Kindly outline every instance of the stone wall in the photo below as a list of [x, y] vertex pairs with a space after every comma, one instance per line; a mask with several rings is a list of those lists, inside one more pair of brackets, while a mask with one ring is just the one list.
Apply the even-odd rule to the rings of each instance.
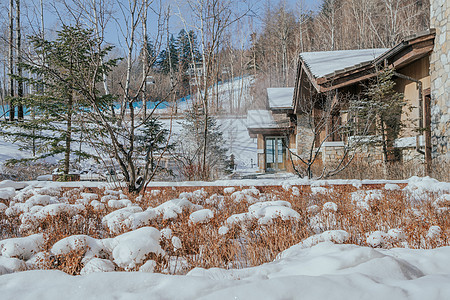
[[311, 126], [309, 122], [309, 116], [302, 114], [297, 114], [296, 138], [296, 146], [297, 154], [304, 159], [309, 159], [310, 151], [314, 139], [314, 135], [311, 129]]
[[322, 145], [322, 159], [323, 163], [327, 165], [331, 165], [338, 164], [341, 160], [343, 158], [345, 149], [344, 146], [343, 142], [327, 142]]
[[450, 26], [449, 22], [450, 18], [450, 0], [431, 0], [430, 22], [431, 28], [436, 28], [436, 33], [434, 49], [430, 59], [431, 91], [431, 123], [433, 156], [449, 156], [448, 149], [449, 145], [450, 99]]

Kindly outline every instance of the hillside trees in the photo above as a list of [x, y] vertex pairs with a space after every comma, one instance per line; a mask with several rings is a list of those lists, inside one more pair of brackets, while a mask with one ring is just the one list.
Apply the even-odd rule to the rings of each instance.
[[277, 5], [271, 5], [269, 1], [262, 16], [263, 24], [260, 30], [254, 32], [251, 39], [252, 43], [249, 60], [255, 71], [258, 67], [257, 76], [259, 86], [270, 87], [292, 86], [293, 82], [290, 81], [294, 76], [299, 53], [304, 52], [393, 47], [405, 37], [429, 28], [429, 0], [325, 0], [315, 11], [313, 6], [308, 9], [304, 3], [300, 0], [297, 9], [290, 7], [284, 2]]

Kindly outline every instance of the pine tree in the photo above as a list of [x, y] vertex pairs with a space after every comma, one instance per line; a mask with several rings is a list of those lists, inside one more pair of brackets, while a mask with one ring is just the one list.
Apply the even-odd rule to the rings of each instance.
[[[180, 163], [181, 173], [186, 176], [189, 180], [210, 180], [228, 172], [230, 165], [227, 155], [227, 149], [223, 147], [225, 143], [220, 127], [217, 123], [216, 119], [211, 116], [206, 116], [201, 105], [194, 105], [185, 115], [184, 121], [181, 123], [183, 127], [181, 137], [177, 142], [177, 156], [174, 158]], [[207, 125], [207, 130], [206, 143], [204, 133], [205, 121]], [[202, 154], [206, 145], [206, 158], [204, 161]]]
[[192, 30], [188, 33], [183, 29], [181, 29], [177, 37], [177, 45], [179, 53], [179, 63], [180, 69], [184, 74], [188, 70], [190, 65], [201, 60], [201, 56], [198, 49], [197, 38], [195, 34]]
[[[13, 124], [14, 128], [2, 130], [3, 134], [12, 137], [15, 142], [22, 142], [24, 148], [28, 148], [32, 145], [38, 145], [35, 149], [36, 156], [31, 159], [36, 160], [64, 153], [63, 166], [64, 175], [69, 173], [71, 158], [71, 154], [75, 154], [79, 157], [89, 157], [89, 154], [78, 150], [74, 150], [72, 144], [77, 141], [74, 136], [80, 132], [80, 127], [77, 123], [84, 122], [83, 118], [89, 110], [89, 104], [85, 97], [86, 85], [95, 85], [102, 80], [103, 73], [108, 71], [117, 61], [112, 60], [102, 65], [98, 63], [99, 59], [105, 57], [111, 48], [107, 48], [98, 52], [97, 42], [93, 35], [92, 31], [73, 27], [65, 26], [58, 33], [57, 39], [53, 41], [44, 40], [41, 36], [34, 36], [30, 38], [36, 54], [36, 59], [31, 62], [22, 64], [23, 68], [29, 73], [31, 78], [16, 78], [39, 88], [42, 92], [38, 94], [32, 94], [14, 101], [22, 103], [32, 111], [35, 117], [24, 122]], [[106, 107], [112, 100], [112, 96], [98, 96], [99, 106]]]
[[[387, 68], [380, 72], [378, 76], [371, 82], [365, 93], [366, 97], [364, 99], [355, 101], [351, 104], [353, 111], [357, 111], [356, 116], [360, 123], [365, 124], [372, 124], [373, 129], [381, 135], [381, 142], [386, 162], [390, 161], [395, 159], [394, 142], [398, 137], [405, 125], [401, 118], [402, 111], [407, 104], [402, 93], [396, 92], [394, 88], [396, 83], [392, 80], [395, 72], [391, 69]], [[356, 132], [361, 129], [356, 127]]]
[[178, 71], [179, 62], [178, 55], [178, 50], [176, 41], [173, 35], [172, 34], [170, 38], [168, 41], [167, 49], [164, 49], [160, 54], [158, 58], [157, 64], [159, 67], [160, 71], [164, 74], [168, 74], [172, 71], [174, 72]]
[[145, 157], [144, 161], [149, 165], [149, 168], [145, 168], [148, 172], [147, 176], [142, 176], [145, 178], [152, 177], [158, 172], [163, 170], [169, 172], [169, 170], [166, 170], [163, 166], [159, 165], [160, 160], [157, 157], [166, 150], [171, 150], [175, 147], [167, 141], [169, 141], [169, 130], [164, 128], [162, 123], [156, 118], [150, 118], [145, 124], [139, 135], [136, 137], [137, 145], [137, 151]]

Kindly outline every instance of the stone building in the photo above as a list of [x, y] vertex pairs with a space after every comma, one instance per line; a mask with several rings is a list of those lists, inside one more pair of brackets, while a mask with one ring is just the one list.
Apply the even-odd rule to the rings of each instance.
[[[248, 111], [248, 132], [258, 139], [258, 164], [262, 172], [289, 170], [292, 165], [301, 161], [309, 163], [314, 162], [329, 165], [335, 165], [348, 157], [352, 145], [359, 142], [374, 145], [361, 147], [358, 154], [375, 161], [392, 160], [382, 155], [387, 153], [374, 143], [380, 135], [375, 132], [366, 131], [362, 137], [355, 132], [344, 134], [338, 128], [343, 129], [348, 119], [348, 98], [364, 98], [363, 94], [370, 81], [378, 75], [383, 68], [388, 67], [394, 70], [395, 89], [403, 94], [412, 111], [405, 109], [401, 115], [406, 127], [392, 145], [396, 160], [431, 161], [431, 121], [433, 121], [433, 141], [438, 140], [435, 144], [435, 152], [446, 152], [446, 145], [448, 138], [448, 101], [449, 83], [448, 76], [444, 76], [446, 80], [445, 87], [430, 71], [430, 56], [432, 56], [431, 71], [438, 65], [448, 69], [448, 55], [433, 63], [435, 44], [435, 29], [406, 38], [392, 49], [368, 49], [301, 53], [294, 88], [268, 89], [266, 110]], [[443, 43], [449, 42], [444, 38]], [[431, 103], [432, 94], [434, 98]]]
[[430, 60], [431, 88], [431, 117], [432, 139], [432, 149], [434, 157], [444, 156], [449, 157], [448, 146], [449, 148], [450, 98], [450, 1], [446, 0], [431, 0], [430, 21], [430, 26], [436, 30], [436, 35], [434, 47]]

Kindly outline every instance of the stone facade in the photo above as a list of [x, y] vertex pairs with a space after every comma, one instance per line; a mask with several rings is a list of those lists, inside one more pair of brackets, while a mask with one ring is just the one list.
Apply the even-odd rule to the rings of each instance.
[[336, 164], [340, 162], [344, 155], [345, 148], [344, 147], [344, 143], [342, 142], [325, 142], [322, 147], [322, 160], [324, 164], [328, 165], [332, 165]]
[[433, 157], [444, 156], [449, 156], [448, 147], [449, 147], [450, 97], [450, 26], [449, 22], [450, 18], [450, 0], [431, 0], [431, 9], [430, 14], [431, 28], [436, 28], [436, 33], [434, 49], [430, 59], [431, 91], [431, 121]]
[[297, 114], [296, 138], [296, 146], [297, 154], [304, 159], [309, 159], [310, 155], [311, 146], [314, 140], [314, 135], [311, 129], [311, 125], [310, 123], [309, 116], [301, 114]]

